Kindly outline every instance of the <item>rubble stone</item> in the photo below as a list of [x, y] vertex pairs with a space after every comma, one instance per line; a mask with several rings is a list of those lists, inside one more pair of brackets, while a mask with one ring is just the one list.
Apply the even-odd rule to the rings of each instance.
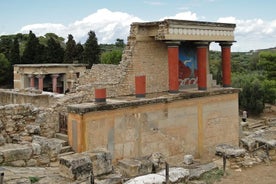
[[189, 165], [193, 163], [193, 159], [194, 159], [192, 155], [184, 155], [184, 164]]
[[221, 144], [216, 146], [216, 154], [220, 155], [224, 155], [223, 154], [227, 156], [228, 157], [238, 157], [244, 155], [246, 152], [246, 150], [242, 148], [231, 146], [233, 145]]
[[98, 176], [111, 173], [112, 171], [112, 160], [111, 153], [107, 151], [101, 150], [100, 151], [86, 152], [81, 154], [83, 154], [89, 156], [90, 160], [91, 159], [93, 167], [93, 174], [94, 176]]
[[32, 148], [26, 145], [14, 144], [5, 144], [5, 145], [0, 147], [0, 153], [2, 153], [4, 158], [5, 163], [6, 162], [10, 162], [18, 160], [27, 160], [31, 158], [32, 152]]
[[144, 159], [136, 160], [138, 159], [130, 159], [126, 158], [118, 161], [118, 167], [123, 174], [128, 177], [132, 177], [140, 175], [147, 174], [152, 172], [152, 162], [148, 160]]
[[59, 167], [60, 171], [60, 175], [70, 179], [73, 180], [79, 180], [86, 179], [91, 175], [92, 169], [92, 163], [90, 159], [87, 155], [79, 154], [80, 153], [76, 153], [74, 154], [61, 157], [60, 158]]

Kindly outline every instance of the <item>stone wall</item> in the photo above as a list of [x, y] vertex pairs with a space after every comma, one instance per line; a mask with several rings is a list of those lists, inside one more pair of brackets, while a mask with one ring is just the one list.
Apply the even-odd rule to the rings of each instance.
[[40, 109], [35, 107], [31, 104], [10, 104], [8, 105], [0, 106], [0, 131], [1, 145], [8, 143], [17, 143], [32, 142], [32, 135], [40, 135], [46, 137], [53, 137], [55, 133], [58, 129], [58, 123], [57, 125], [58, 120], [56, 119], [57, 115], [55, 115], [55, 111], [51, 109]]
[[[143, 28], [138, 25], [131, 25], [130, 34], [128, 38], [128, 42], [125, 48], [122, 56], [122, 60], [119, 65], [105, 65], [101, 64], [93, 65], [92, 69], [86, 71], [84, 75], [79, 78], [79, 83], [76, 87], [76, 91], [86, 91], [86, 94], [92, 98], [94, 97], [93, 90], [95, 88], [107, 88], [107, 96], [111, 97], [127, 95], [131, 95], [135, 93], [135, 76], [146, 75], [146, 93], [150, 93], [166, 91], [168, 90], [168, 72], [167, 51], [167, 47], [165, 43], [161, 41], [157, 41], [147, 32], [145, 33]], [[153, 30], [149, 29], [150, 33]]]
[[203, 159], [208, 159], [214, 156], [216, 144], [222, 143], [226, 143], [234, 145], [238, 144], [238, 137], [239, 130], [238, 125], [239, 121], [238, 112], [238, 92], [231, 93], [232, 90], [225, 90], [215, 95], [207, 92], [195, 94], [180, 94], [173, 96], [168, 96], [151, 99], [147, 99], [136, 101], [111, 101], [104, 105], [90, 104], [88, 103], [69, 106], [68, 129], [69, 141], [74, 150], [80, 152], [104, 147], [109, 150], [112, 154], [114, 161], [124, 158], [139, 157], [150, 155], [155, 152], [160, 152], [168, 158], [173, 159], [179, 155], [190, 154]]
[[36, 106], [41, 107], [45, 107], [49, 106], [50, 100], [50, 99], [49, 95], [45, 95], [40, 93], [35, 92], [33, 93], [27, 92], [23, 92], [11, 90], [6, 90], [0, 89], [0, 105], [13, 104], [23, 104], [30, 103]]

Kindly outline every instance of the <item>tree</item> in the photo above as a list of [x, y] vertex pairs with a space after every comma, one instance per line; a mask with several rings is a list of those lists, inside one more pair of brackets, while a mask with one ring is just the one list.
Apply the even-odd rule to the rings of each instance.
[[6, 36], [1, 36], [0, 39], [0, 53], [3, 53], [8, 60], [9, 60], [11, 48], [13, 43], [13, 37], [9, 35], [4, 35]]
[[85, 63], [87, 63], [89, 68], [94, 64], [95, 64], [99, 63], [100, 47], [99, 47], [96, 35], [94, 31], [90, 31], [88, 34], [88, 38], [85, 43], [84, 46], [84, 50], [83, 55]]
[[260, 56], [259, 65], [263, 71], [264, 71], [267, 76], [268, 79], [272, 80], [276, 80], [276, 52], [266, 51], [262, 52], [261, 51]]
[[4, 54], [2, 53], [0, 53], [0, 67], [1, 65], [0, 70], [0, 84], [1, 86], [9, 84], [9, 80], [10, 82], [9, 77], [10, 77], [8, 72], [6, 71], [9, 71], [11, 67], [11, 66], [8, 60]]
[[63, 62], [64, 52], [63, 48], [61, 46], [54, 38], [50, 37], [47, 42], [46, 53], [46, 62], [49, 63], [61, 63]]
[[73, 63], [76, 58], [77, 52], [76, 47], [76, 43], [72, 35], [70, 33], [68, 36], [68, 41], [66, 42], [66, 46], [64, 56], [64, 63]]
[[116, 47], [120, 48], [124, 48], [125, 44], [124, 45], [124, 40], [122, 39], [117, 38], [115, 44]]
[[79, 63], [83, 63], [84, 62], [83, 59], [83, 53], [84, 49], [81, 43], [78, 43], [76, 46], [76, 61], [77, 59]]
[[240, 74], [232, 75], [232, 81], [233, 87], [240, 88], [242, 88], [242, 90], [239, 94], [239, 102], [240, 108], [246, 110], [251, 113], [256, 115], [261, 113], [263, 111], [264, 107], [264, 98], [265, 92], [264, 92], [262, 84], [257, 73], [249, 73], [247, 74]]
[[30, 64], [43, 63], [45, 59], [44, 50], [44, 46], [41, 44], [40, 44], [38, 39], [35, 34], [30, 31], [29, 34], [28, 40], [26, 44], [26, 46], [23, 53], [22, 59], [22, 63], [26, 64]]
[[101, 56], [101, 63], [104, 64], [119, 64], [122, 58], [122, 50], [121, 50], [115, 49], [117, 50], [114, 50], [102, 53]]
[[16, 37], [13, 42], [11, 49], [10, 55], [10, 59], [11, 65], [18, 64], [20, 64], [21, 60], [20, 55], [19, 45], [18, 38]]

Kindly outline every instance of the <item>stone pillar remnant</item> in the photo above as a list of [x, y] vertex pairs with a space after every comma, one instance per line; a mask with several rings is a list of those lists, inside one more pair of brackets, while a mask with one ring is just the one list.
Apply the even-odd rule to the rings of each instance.
[[198, 74], [198, 90], [206, 90], [207, 88], [207, 61], [208, 53], [207, 55], [209, 44], [208, 42], [198, 42], [197, 45], [197, 56]]
[[135, 76], [135, 90], [136, 96], [137, 98], [141, 98], [145, 97], [146, 91], [146, 76], [142, 75], [143, 76]]
[[222, 67], [223, 87], [231, 87], [231, 48], [232, 42], [222, 42], [220, 43], [221, 49]]
[[177, 93], [179, 89], [179, 42], [167, 42], [168, 46], [168, 61], [169, 85], [169, 92], [172, 93]]
[[30, 74], [31, 75], [28, 75], [30, 82], [30, 87], [33, 88], [35, 87], [35, 79], [34, 75]]
[[52, 76], [51, 74], [52, 80], [52, 89], [55, 94], [57, 91], [57, 78], [60, 76], [57, 74], [53, 74]]
[[37, 77], [38, 79], [38, 84], [39, 82], [38, 86], [38, 89], [43, 91], [43, 82], [45, 75], [43, 75], [39, 74]]
[[95, 89], [95, 101], [98, 102], [106, 102], [106, 88], [98, 88], [100, 89]]

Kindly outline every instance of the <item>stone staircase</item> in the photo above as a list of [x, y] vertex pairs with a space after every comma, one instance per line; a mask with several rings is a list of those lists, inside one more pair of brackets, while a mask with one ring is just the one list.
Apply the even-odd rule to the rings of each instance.
[[75, 153], [70, 145], [69, 146], [68, 139], [68, 135], [60, 133], [56, 133], [55, 136], [56, 139], [58, 139], [62, 140], [62, 147], [60, 152], [58, 156], [58, 158], [62, 157], [63, 156], [73, 154]]

